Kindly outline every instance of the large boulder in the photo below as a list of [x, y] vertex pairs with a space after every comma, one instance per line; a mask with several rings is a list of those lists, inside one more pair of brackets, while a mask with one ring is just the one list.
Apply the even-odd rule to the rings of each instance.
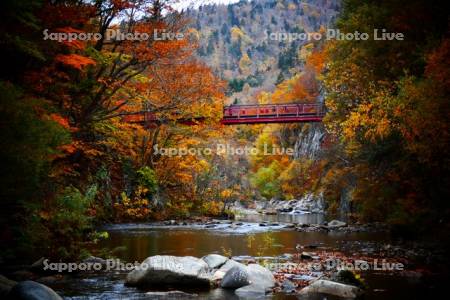
[[246, 268], [248, 275], [248, 279], [250, 284], [242, 287], [235, 290], [235, 294], [241, 298], [248, 299], [264, 299], [266, 294], [271, 291], [275, 284], [275, 279], [271, 271], [257, 264], [249, 264]]
[[260, 286], [266, 291], [270, 291], [275, 285], [275, 279], [271, 271], [264, 267], [258, 264], [249, 264], [246, 268], [248, 275], [249, 280], [251, 284], [256, 284]]
[[62, 300], [62, 298], [54, 291], [50, 288], [42, 284], [32, 281], [22, 281], [14, 286], [11, 290], [8, 295], [8, 299], [21, 300]]
[[235, 292], [241, 297], [257, 297], [271, 291], [271, 290], [275, 285], [275, 279], [271, 271], [257, 264], [249, 264], [248, 266], [242, 265], [237, 265], [228, 270], [222, 280], [220, 287], [237, 289]]
[[349, 299], [354, 299], [362, 295], [363, 291], [359, 288], [354, 286], [335, 282], [327, 280], [316, 280], [310, 285], [300, 290], [299, 294], [308, 297], [310, 297], [316, 294], [320, 294], [331, 295], [342, 298]]
[[233, 267], [227, 271], [223, 278], [221, 282], [221, 287], [223, 288], [236, 289], [250, 284], [249, 277], [249, 275], [246, 269], [246, 267], [235, 266]]
[[333, 220], [329, 222], [328, 222], [327, 226], [331, 228], [334, 228], [343, 227], [347, 225], [346, 223], [338, 220]]
[[192, 287], [209, 286], [210, 282], [208, 264], [201, 259], [189, 256], [185, 257], [169, 256], [158, 256], [160, 255], [150, 257], [143, 261], [140, 266], [128, 274], [126, 279], [125, 284], [129, 286], [145, 287], [166, 286], [188, 286]]
[[214, 269], [218, 268], [225, 264], [228, 260], [228, 258], [224, 256], [216, 254], [211, 254], [204, 256], [202, 259], [208, 264], [209, 268]]
[[211, 280], [213, 281], [217, 281], [222, 279], [225, 275], [231, 268], [236, 266], [240, 267], [245, 268], [245, 265], [243, 264], [230, 259], [216, 271], [214, 273]]

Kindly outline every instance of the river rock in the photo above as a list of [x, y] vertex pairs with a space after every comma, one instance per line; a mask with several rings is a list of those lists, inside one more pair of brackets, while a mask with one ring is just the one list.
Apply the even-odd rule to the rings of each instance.
[[296, 286], [292, 281], [288, 280], [284, 280], [281, 285], [283, 294], [284, 293], [291, 293], [295, 292], [296, 288]]
[[226, 273], [229, 270], [234, 266], [245, 267], [245, 265], [234, 260], [230, 259], [227, 262], [219, 268], [219, 270]]
[[277, 210], [274, 208], [272, 209], [267, 209], [263, 211], [263, 214], [268, 215], [275, 215], [277, 214]]
[[300, 290], [299, 294], [304, 296], [311, 297], [318, 294], [325, 294], [347, 299], [355, 299], [363, 294], [362, 290], [354, 286], [335, 282], [327, 280], [316, 280], [310, 285]]
[[42, 284], [32, 281], [22, 281], [14, 286], [8, 294], [8, 299], [21, 300], [62, 300], [62, 298], [54, 291], [50, 288]]
[[168, 225], [173, 226], [178, 225], [177, 221], [173, 220], [166, 220], [168, 221], [164, 221], [164, 225]]
[[301, 254], [301, 258], [304, 259], [312, 259], [314, 254], [307, 252], [302, 252]]
[[237, 266], [235, 266], [226, 272], [221, 282], [221, 287], [224, 288], [236, 289], [250, 284], [249, 277], [249, 275], [245, 267]]
[[271, 271], [264, 267], [258, 264], [250, 264], [246, 267], [247, 271], [249, 280], [251, 284], [256, 284], [261, 286], [267, 291], [271, 289], [271, 288], [275, 286], [275, 279]]
[[230, 259], [215, 272], [214, 273], [211, 279], [213, 281], [217, 281], [222, 279], [225, 275], [232, 267], [236, 266], [240, 267], [245, 268], [245, 265], [243, 264]]
[[281, 213], [287, 213], [292, 211], [294, 209], [291, 207], [287, 208], [281, 208], [277, 210]]
[[208, 264], [204, 260], [189, 256], [184, 257], [170, 256], [167, 255], [163, 256], [158, 255], [147, 258], [140, 266], [128, 274], [125, 283], [129, 286], [147, 287], [152, 286], [166, 286], [170, 285], [183, 286], [209, 286], [210, 281]]
[[270, 292], [275, 285], [275, 279], [271, 271], [257, 264], [250, 264], [247, 266], [235, 266], [226, 273], [221, 283], [221, 287], [228, 288], [239, 288], [234, 292], [240, 297], [257, 297], [264, 296], [268, 292]]
[[334, 228], [343, 227], [347, 225], [346, 223], [338, 220], [333, 220], [331, 221], [326, 225], [330, 228]]
[[224, 256], [216, 254], [210, 254], [208, 255], [203, 257], [202, 259], [208, 264], [209, 268], [214, 269], [218, 268], [224, 264], [228, 261], [228, 258]]

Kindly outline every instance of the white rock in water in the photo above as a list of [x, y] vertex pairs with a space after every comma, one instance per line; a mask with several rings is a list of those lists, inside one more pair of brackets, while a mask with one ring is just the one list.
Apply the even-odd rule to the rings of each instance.
[[140, 266], [128, 274], [125, 283], [129, 286], [136, 286], [147, 287], [171, 285], [182, 286], [182, 285], [195, 286], [209, 286], [210, 281], [209, 274], [209, 268], [207, 263], [201, 259], [189, 256], [184, 257], [170, 256], [167, 255], [163, 256], [158, 256], [147, 257]]
[[211, 279], [213, 281], [221, 280], [224, 276], [232, 267], [237, 266], [245, 268], [245, 265], [230, 259], [216, 271], [213, 275]]
[[220, 287], [225, 288], [236, 289], [250, 284], [249, 277], [249, 275], [246, 269], [246, 267], [235, 266], [228, 270], [222, 279]]
[[335, 282], [327, 280], [316, 280], [310, 285], [300, 290], [299, 295], [307, 295], [318, 294], [316, 293], [331, 295], [343, 298], [354, 299], [363, 294], [363, 292], [360, 288], [350, 285]]
[[336, 228], [339, 227], [343, 227], [347, 225], [346, 223], [338, 220], [333, 220], [329, 222], [328, 223], [328, 227], [332, 227]]
[[256, 284], [263, 287], [266, 291], [271, 289], [271, 288], [275, 286], [275, 279], [271, 271], [264, 267], [258, 264], [250, 264], [247, 266], [247, 270], [249, 277], [250, 283], [252, 284]]
[[210, 254], [203, 257], [202, 256], [202, 260], [203, 260], [208, 264], [209, 268], [213, 269], [218, 268], [224, 264], [228, 261], [228, 258], [224, 256], [216, 254]]

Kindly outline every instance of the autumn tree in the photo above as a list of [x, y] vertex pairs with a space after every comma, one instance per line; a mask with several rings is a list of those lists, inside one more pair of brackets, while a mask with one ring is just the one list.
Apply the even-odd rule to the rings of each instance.
[[443, 201], [447, 196], [448, 168], [448, 156], [442, 145], [448, 144], [448, 100], [448, 86], [442, 78], [447, 64], [442, 57], [447, 56], [448, 42], [445, 35], [448, 31], [447, 16], [440, 8], [444, 4], [439, 1], [431, 3], [420, 1], [405, 2], [401, 1], [366, 1], [362, 4], [356, 1], [347, 1], [338, 25], [342, 32], [364, 31], [371, 32], [376, 28], [384, 28], [392, 32], [403, 32], [405, 40], [379, 41], [371, 39], [360, 43], [355, 41], [335, 41], [328, 44], [328, 71], [325, 78], [327, 93], [326, 103], [329, 112], [325, 120], [329, 131], [339, 139], [342, 152], [338, 153], [346, 162], [345, 169], [355, 178], [353, 188], [353, 199], [363, 218], [370, 220], [380, 220], [387, 219], [394, 223], [404, 224], [421, 223], [445, 216], [448, 212]]

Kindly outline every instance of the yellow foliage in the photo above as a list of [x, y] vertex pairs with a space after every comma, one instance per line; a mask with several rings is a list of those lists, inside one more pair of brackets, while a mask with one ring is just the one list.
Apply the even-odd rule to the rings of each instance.
[[147, 189], [139, 185], [132, 198], [130, 198], [124, 193], [121, 194], [121, 203], [114, 203], [114, 210], [116, 219], [121, 221], [128, 220], [144, 220], [148, 218], [151, 212], [149, 208], [149, 202], [145, 195], [149, 192]]

